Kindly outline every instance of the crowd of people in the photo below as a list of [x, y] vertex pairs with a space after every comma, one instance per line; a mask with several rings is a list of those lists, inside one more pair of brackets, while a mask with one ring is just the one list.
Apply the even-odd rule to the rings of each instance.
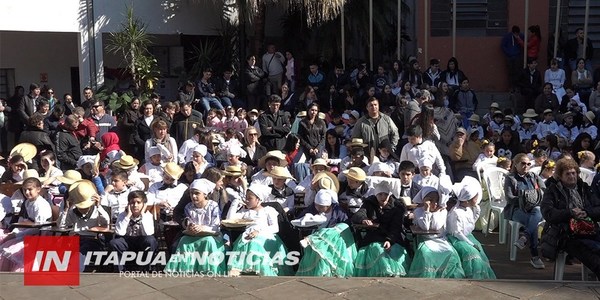
[[[450, 58], [444, 71], [435, 58], [424, 73], [416, 59], [379, 66], [372, 74], [362, 62], [348, 72], [339, 64], [326, 76], [315, 62], [303, 78], [291, 52], [281, 53], [271, 44], [258, 65], [256, 56], [250, 55], [241, 73], [243, 86], [230, 68], [214, 79], [212, 69], [206, 67], [197, 81], [185, 81], [175, 101], [163, 101], [156, 94], [144, 102], [135, 96], [124, 110], [114, 111], [85, 87], [81, 104], [74, 104], [72, 94], [56, 99], [52, 88], [31, 84], [26, 95], [19, 86], [6, 106], [0, 106], [10, 116], [5, 132], [14, 134], [17, 145], [11, 149], [0, 179], [2, 186], [15, 185], [14, 194], [2, 195], [0, 249], [0, 270], [23, 271], [23, 236], [39, 233], [39, 229], [12, 228], [15, 221], [54, 222], [80, 236], [80, 253], [108, 249], [121, 254], [125, 251], [158, 251], [160, 238], [172, 255], [165, 272], [210, 272], [233, 275], [252, 273], [261, 275], [348, 276], [396, 276], [488, 279], [496, 277], [482, 246], [472, 234], [480, 221], [482, 201], [488, 201], [479, 171], [496, 166], [510, 171], [505, 182], [506, 205], [504, 217], [523, 224], [523, 231], [516, 244], [520, 248], [530, 247], [532, 267], [544, 268], [536, 227], [542, 219], [567, 235], [570, 223], [591, 222], [596, 229], [600, 216], [600, 174], [584, 182], [577, 176], [582, 168], [596, 173], [599, 150], [596, 115], [600, 110], [600, 82], [584, 102], [580, 91], [552, 81], [558, 65], [553, 61], [540, 94], [525, 100], [523, 113], [492, 103], [484, 116], [477, 115], [479, 101], [456, 57]], [[600, 232], [584, 235], [571, 232], [562, 248], [600, 276]], [[200, 263], [180, 254], [230, 251], [265, 254], [251, 262], [237, 256], [225, 261]], [[293, 269], [273, 258], [297, 250], [304, 254]], [[529, 84], [536, 82], [537, 58], [532, 56], [526, 69]], [[112, 238], [89, 230], [97, 226], [113, 229]], [[246, 222], [242, 229], [235, 229], [237, 222]], [[530, 95], [526, 87], [521, 88], [522, 95]], [[119, 264], [118, 271], [132, 267]], [[566, 89], [561, 97], [558, 87]]]

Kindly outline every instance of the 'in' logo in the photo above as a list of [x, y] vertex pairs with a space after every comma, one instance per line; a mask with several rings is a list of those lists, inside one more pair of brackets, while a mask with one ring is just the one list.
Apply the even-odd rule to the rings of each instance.
[[24, 240], [24, 285], [79, 285], [79, 236], [26, 236]]

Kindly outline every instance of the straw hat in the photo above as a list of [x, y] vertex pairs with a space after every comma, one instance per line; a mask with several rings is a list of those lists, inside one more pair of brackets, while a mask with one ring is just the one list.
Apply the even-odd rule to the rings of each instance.
[[494, 118], [499, 115], [500, 116], [504, 117], [504, 113], [502, 111], [498, 110], [496, 110], [495, 112], [494, 110], [493, 116]]
[[11, 157], [15, 155], [21, 155], [24, 159], [24, 161], [29, 161], [33, 159], [36, 155], [37, 153], [37, 149], [33, 144], [27, 143], [21, 143], [13, 147], [10, 153]]
[[325, 159], [319, 158], [317, 159], [315, 159], [312, 164], [311, 167], [317, 166], [321, 166], [328, 167], [328, 165]]
[[526, 118], [521, 122], [524, 124], [528, 124], [532, 125], [535, 124], [532, 119], [528, 118]]
[[465, 128], [461, 127], [460, 127], [456, 129], [456, 134], [461, 133], [465, 135], [467, 134], [467, 132]]
[[492, 108], [500, 109], [498, 108], [500, 107], [499, 104], [497, 102], [493, 102], [490, 106]]
[[294, 179], [286, 167], [276, 166], [269, 172], [263, 172], [264, 175], [270, 177], [278, 179]]
[[352, 140], [347, 143], [346, 146], [349, 147], [365, 147], [368, 145], [364, 143], [363, 139], [359, 138], [352, 138]]
[[513, 116], [511, 115], [507, 115], [504, 117], [504, 121], [512, 122], [513, 123], [515, 122]]
[[129, 155], [124, 155], [118, 160], [114, 162], [113, 161], [113, 165], [120, 169], [127, 170], [135, 168], [139, 163], [139, 161], [131, 156]]
[[28, 169], [23, 171], [22, 180], [18, 182], [15, 183], [18, 184], [22, 184], [26, 179], [31, 178], [36, 178], [40, 180], [40, 182], [43, 182], [48, 179], [44, 177], [40, 177], [38, 171], [34, 169]]
[[534, 118], [538, 116], [538, 114], [534, 111], [536, 110], [529, 108], [531, 109], [527, 109], [525, 113], [524, 112], [523, 117], [528, 118]]
[[230, 165], [225, 168], [224, 175], [227, 176], [237, 177], [242, 176], [242, 171], [240, 167], [236, 165]]
[[297, 114], [297, 118], [302, 118], [306, 117], [307, 113], [306, 111], [301, 111]]
[[328, 171], [324, 171], [324, 172], [317, 173], [314, 177], [311, 183], [311, 185], [318, 184], [320, 188], [323, 188], [332, 190], [337, 193], [338, 191], [339, 193], [340, 186], [339, 182], [336, 176], [332, 173]]
[[248, 115], [253, 114], [259, 115], [259, 111], [257, 109], [253, 109], [249, 111], [248, 114]]
[[595, 114], [591, 111], [587, 111], [585, 114], [585, 116], [592, 124], [595, 118]]
[[164, 173], [168, 174], [171, 177], [177, 180], [178, 180], [183, 173], [184, 171], [184, 169], [180, 167], [177, 163], [173, 162], [168, 162], [170, 163], [165, 164], [164, 169]]
[[543, 113], [544, 115], [549, 113], [553, 113], [552, 109], [547, 109], [543, 111]]
[[95, 186], [91, 181], [87, 180], [80, 180], [73, 183], [69, 188], [69, 196], [68, 201], [75, 205], [78, 208], [84, 209], [92, 206], [97, 203], [91, 198], [98, 193]]
[[279, 159], [279, 165], [283, 167], [287, 166], [287, 162], [285, 154], [279, 150], [274, 150], [267, 152], [267, 154], [258, 160], [258, 165], [260, 168], [264, 168], [266, 160], [270, 158], [275, 158]]
[[56, 178], [57, 180], [64, 184], [71, 185], [77, 181], [81, 180], [82, 178], [81, 173], [75, 170], [66, 170], [63, 175]]
[[349, 169], [345, 170], [342, 172], [346, 177], [351, 178], [354, 180], [361, 181], [365, 181], [366, 179], [366, 174], [363, 169], [356, 167], [352, 167]]
[[319, 112], [318, 114], [318, 118], [322, 120], [325, 120], [326, 118], [326, 114], [322, 112]]
[[475, 114], [472, 114], [470, 118], [469, 117], [469, 121], [477, 122], [478, 123], [480, 122], [480, 118], [479, 115]]

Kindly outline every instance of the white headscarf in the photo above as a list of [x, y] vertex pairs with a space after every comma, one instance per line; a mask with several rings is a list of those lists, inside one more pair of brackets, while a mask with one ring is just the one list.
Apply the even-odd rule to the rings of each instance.
[[193, 189], [197, 190], [201, 192], [205, 195], [209, 195], [214, 189], [216, 185], [212, 182], [207, 179], [203, 178], [201, 179], [197, 179], [192, 182], [189, 189]]
[[271, 192], [272, 188], [268, 186], [261, 184], [251, 184], [248, 188], [247, 190], [250, 191], [257, 196], [260, 202], [262, 202], [266, 201], [268, 197]]
[[[426, 186], [422, 188], [412, 200], [413, 203], [418, 204], [423, 203], [423, 199], [429, 194], [433, 192], [438, 192], [435, 188], [428, 186]], [[441, 200], [441, 195], [440, 198]]]
[[314, 203], [319, 205], [326, 206], [331, 206], [333, 202], [334, 203], [338, 203], [338, 195], [334, 191], [327, 189], [322, 189], [317, 192]]
[[482, 194], [482, 190], [480, 182], [476, 179], [467, 175], [463, 180], [459, 183], [454, 184], [453, 188], [454, 192], [458, 199], [458, 201], [470, 201], [473, 197], [477, 196], [477, 203], [481, 202]]

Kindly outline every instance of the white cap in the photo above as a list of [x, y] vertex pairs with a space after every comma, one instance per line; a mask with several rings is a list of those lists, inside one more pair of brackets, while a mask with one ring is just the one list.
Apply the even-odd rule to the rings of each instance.
[[210, 194], [214, 189], [216, 184], [207, 179], [203, 178], [201, 179], [197, 179], [192, 182], [190, 186], [190, 189], [194, 189], [199, 191], [206, 195]]
[[233, 146], [229, 147], [227, 151], [228, 155], [239, 156], [237, 157], [242, 157], [242, 158], [246, 156], [246, 153], [240, 146], [236, 145], [231, 145]]
[[321, 205], [324, 206], [331, 206], [333, 202], [334, 203], [338, 203], [338, 195], [334, 191], [327, 189], [322, 189], [317, 192], [317, 193], [314, 200], [315, 204]]
[[375, 187], [374, 191], [374, 195], [376, 195], [382, 193], [388, 194], [392, 193], [392, 188], [390, 184], [386, 181], [380, 181]]
[[261, 202], [262, 202], [266, 201], [272, 189], [268, 186], [261, 184], [251, 184], [248, 188], [247, 190], [250, 191], [258, 197]]
[[387, 174], [391, 175], [393, 171], [392, 171], [391, 167], [387, 164], [382, 162], [374, 162], [370, 167], [368, 171], [368, 175], [370, 176], [374, 174], [376, 172], [383, 172]]
[[96, 156], [94, 155], [84, 155], [80, 157], [79, 158], [76, 165], [77, 165], [77, 168], [81, 169], [83, 166], [84, 165], [88, 163], [94, 164], [94, 163]]
[[356, 119], [358, 120], [360, 117], [360, 115], [358, 111], [354, 110], [352, 110], [350, 114]]
[[199, 144], [195, 146], [192, 151], [200, 153], [203, 157], [207, 155], [207, 149], [206, 145], [202, 144]]
[[350, 117], [350, 115], [346, 113], [343, 113], [342, 116], [342, 118], [348, 120]]
[[151, 157], [155, 155], [160, 155], [161, 153], [160, 149], [158, 147], [154, 146], [153, 146], [148, 149], [149, 157]]
[[427, 167], [432, 168], [433, 166], [433, 159], [430, 155], [426, 155], [418, 158], [418, 166], [419, 168], [423, 167]]

